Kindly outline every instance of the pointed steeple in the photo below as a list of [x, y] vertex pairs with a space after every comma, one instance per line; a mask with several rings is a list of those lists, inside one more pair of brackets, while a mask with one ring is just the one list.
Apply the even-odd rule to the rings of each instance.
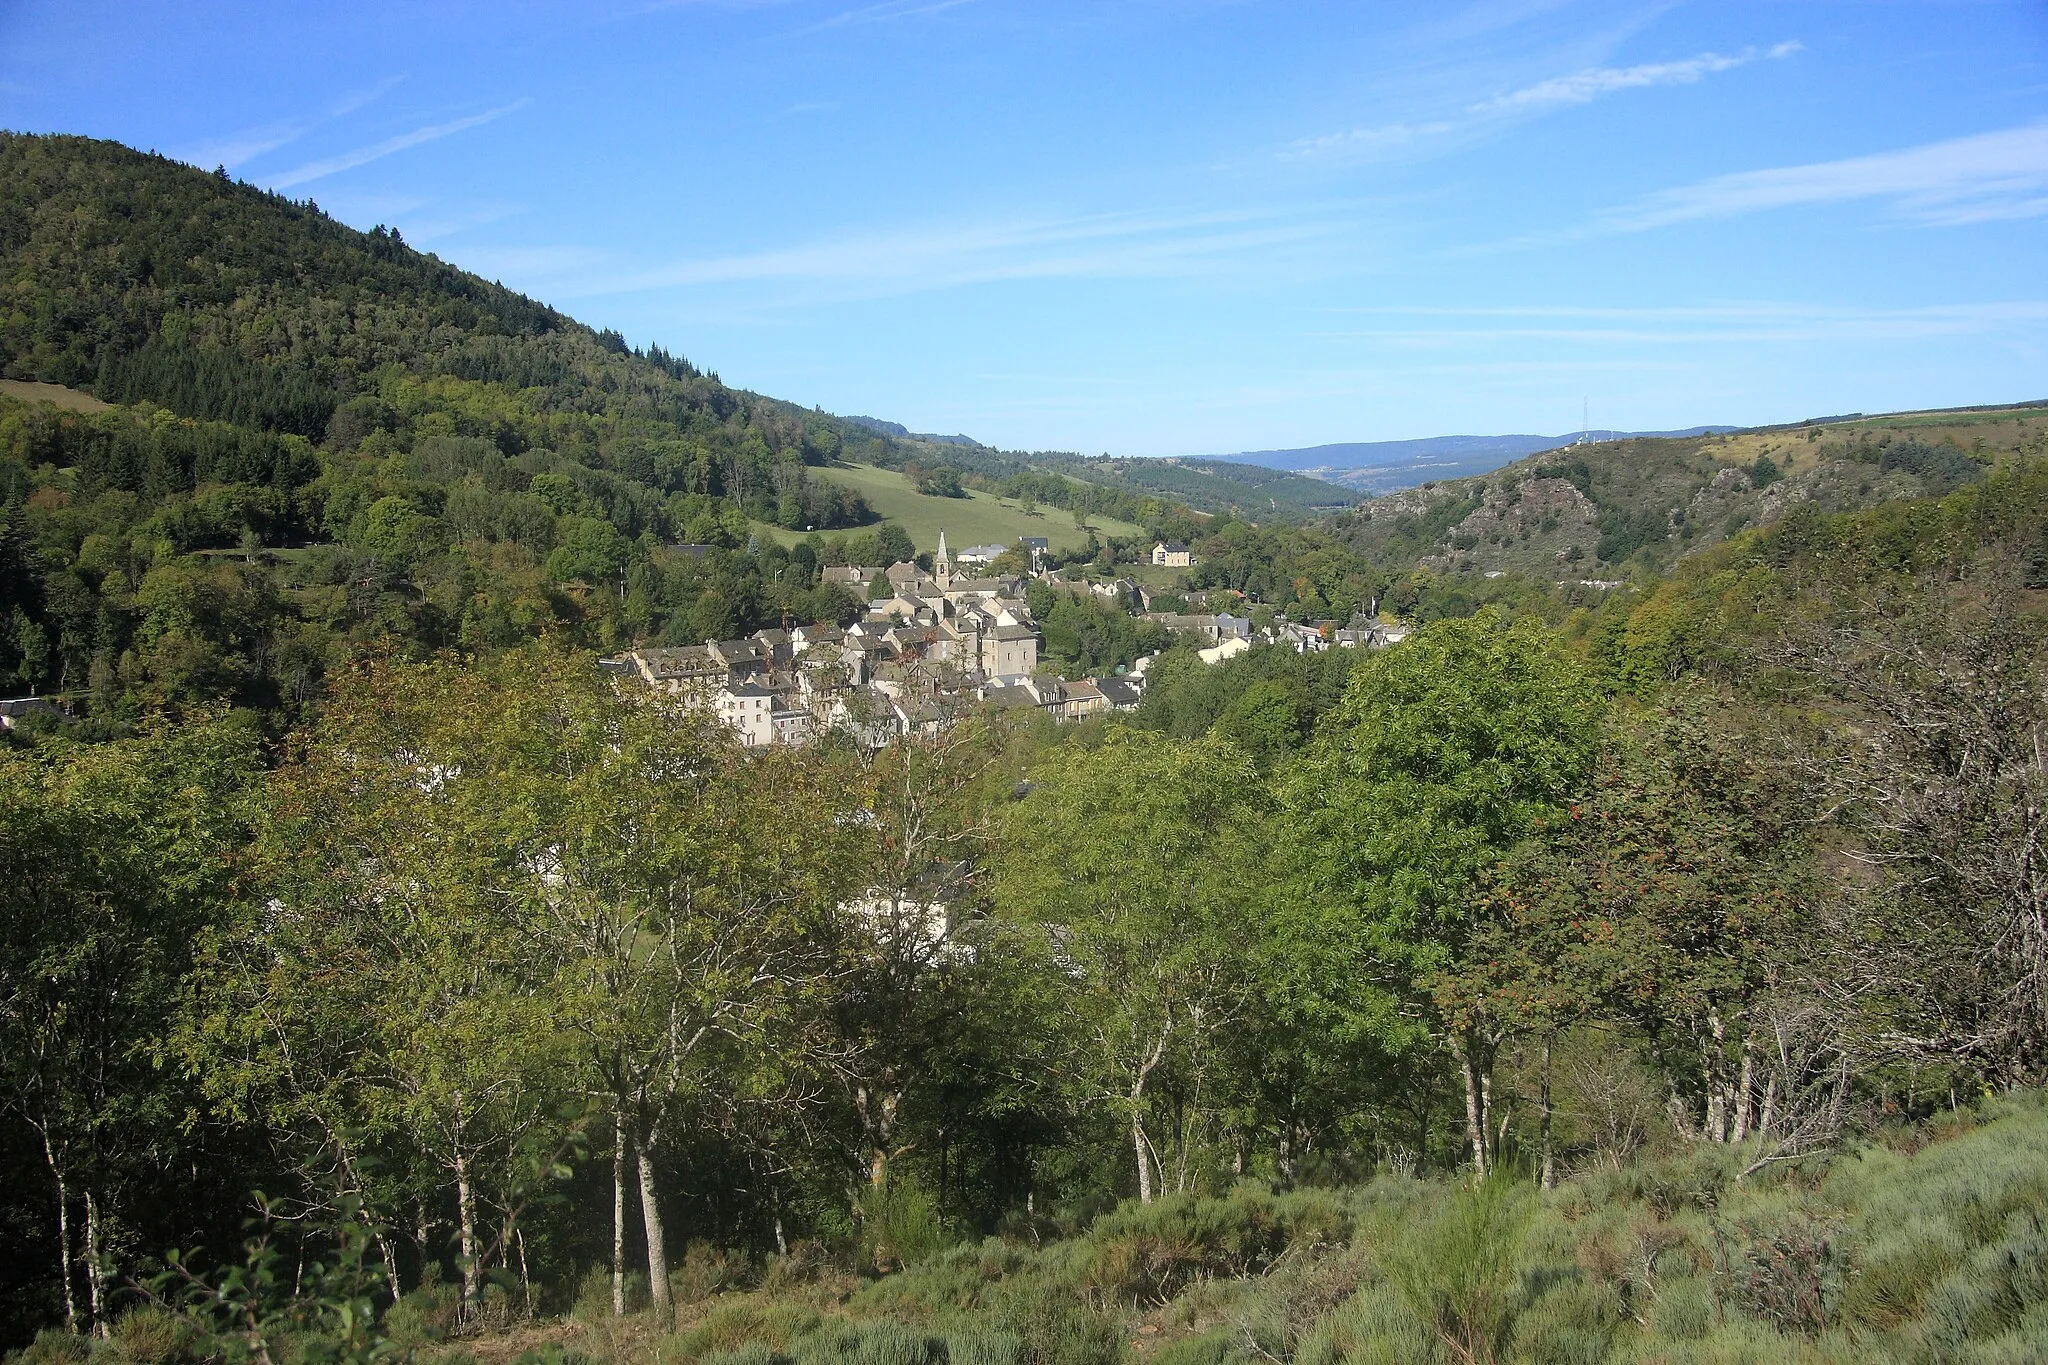
[[949, 590], [951, 579], [950, 562], [943, 529], [940, 529], [934, 562], [934, 577], [939, 592], [942, 596]]

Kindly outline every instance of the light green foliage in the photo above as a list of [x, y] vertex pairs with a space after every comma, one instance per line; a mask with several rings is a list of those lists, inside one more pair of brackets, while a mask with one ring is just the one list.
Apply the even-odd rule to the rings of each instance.
[[1293, 810], [1314, 829], [1304, 843], [1317, 886], [1355, 897], [1377, 949], [1426, 966], [1439, 962], [1468, 911], [1476, 879], [1512, 845], [1555, 815], [1584, 778], [1596, 742], [1599, 705], [1588, 677], [1557, 636], [1531, 620], [1508, 625], [1493, 616], [1435, 623], [1359, 668], [1317, 751], [1292, 785]]
[[1456, 1355], [1468, 1359], [1491, 1359], [1498, 1353], [1512, 1319], [1521, 1236], [1530, 1214], [1528, 1190], [1497, 1174], [1459, 1191], [1389, 1259], [1390, 1279], [1412, 1313], [1429, 1326]]
[[[1210, 1037], [1244, 1004], [1245, 981], [1232, 942], [1262, 850], [1247, 837], [1261, 795], [1245, 755], [1220, 740], [1170, 741], [1144, 731], [1119, 729], [1098, 749], [1061, 752], [1031, 774], [1032, 791], [1007, 814], [995, 894], [1005, 913], [1040, 928], [1051, 963], [1065, 978], [1082, 1049], [1074, 1082], [1081, 1094], [1117, 1108], [1131, 1129], [1141, 1192], [1148, 1198], [1167, 1169], [1145, 1126], [1146, 1109], [1155, 1077], [1162, 1067], [1198, 1074], [1209, 1062]], [[1178, 1168], [1185, 1170], [1185, 1135]]]

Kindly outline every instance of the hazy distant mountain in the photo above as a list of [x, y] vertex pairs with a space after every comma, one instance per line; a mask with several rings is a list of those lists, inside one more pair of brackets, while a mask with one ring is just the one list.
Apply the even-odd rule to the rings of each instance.
[[1493, 471], [1517, 459], [1585, 439], [1600, 441], [1638, 436], [1681, 437], [1733, 431], [1735, 427], [1710, 425], [1665, 432], [1625, 432], [1598, 430], [1555, 436], [1516, 434], [1492, 436], [1449, 436], [1380, 442], [1338, 443], [1299, 449], [1255, 451], [1210, 458], [1308, 474], [1327, 482], [1369, 494], [1380, 494], [1439, 480], [1468, 477]]

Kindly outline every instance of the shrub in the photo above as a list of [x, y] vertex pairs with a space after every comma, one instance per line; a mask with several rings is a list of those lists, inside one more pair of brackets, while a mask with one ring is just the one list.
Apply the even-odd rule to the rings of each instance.
[[757, 1278], [756, 1268], [747, 1252], [714, 1247], [706, 1241], [699, 1239], [689, 1243], [679, 1264], [671, 1270], [669, 1277], [673, 1301], [678, 1304], [698, 1303], [718, 1293], [751, 1285]]
[[1465, 1188], [1430, 1223], [1389, 1257], [1390, 1279], [1413, 1312], [1462, 1359], [1492, 1360], [1514, 1317], [1515, 1262], [1532, 1207], [1527, 1190], [1500, 1174]]
[[884, 1319], [829, 1327], [794, 1344], [789, 1354], [796, 1365], [946, 1365], [948, 1351], [943, 1340], [925, 1335], [892, 1320]]
[[1512, 1331], [1513, 1359], [1530, 1365], [1598, 1365], [1606, 1359], [1615, 1335], [1625, 1317], [1621, 1300], [1614, 1288], [1567, 1277], [1548, 1293], [1544, 1293], [1515, 1317]]
[[1087, 1236], [1094, 1248], [1081, 1287], [1099, 1302], [1163, 1305], [1197, 1278], [1214, 1276], [1241, 1277], [1261, 1272], [1292, 1245], [1315, 1245], [1345, 1240], [1350, 1234], [1350, 1221], [1334, 1197], [1324, 1191], [1300, 1191], [1281, 1197], [1259, 1186], [1239, 1185], [1223, 1198], [1191, 1195], [1167, 1196], [1150, 1205], [1127, 1204], [1098, 1220]]
[[[428, 1283], [403, 1296], [387, 1313], [384, 1324], [386, 1333], [392, 1341], [403, 1347], [415, 1347], [443, 1341], [454, 1327], [459, 1303], [459, 1289], [451, 1284]], [[606, 1310], [610, 1306], [607, 1286]]]
[[715, 1303], [702, 1320], [678, 1336], [681, 1353], [687, 1358], [709, 1357], [712, 1353], [733, 1351], [759, 1343], [782, 1351], [799, 1339], [820, 1330], [823, 1320], [817, 1310], [800, 1303], [779, 1302], [754, 1296], [737, 1296]]
[[1715, 1307], [1710, 1285], [1697, 1277], [1673, 1281], [1661, 1289], [1651, 1310], [1647, 1326], [1658, 1336], [1672, 1340], [1689, 1341], [1705, 1337], [1713, 1324]]
[[84, 1365], [91, 1353], [91, 1343], [88, 1338], [54, 1328], [48, 1328], [39, 1331], [30, 1345], [8, 1355], [9, 1365]]
[[1014, 1334], [978, 1325], [968, 1325], [946, 1333], [947, 1365], [1022, 1365], [1024, 1350], [1022, 1341]]
[[111, 1325], [110, 1336], [113, 1343], [127, 1359], [138, 1365], [159, 1365], [188, 1356], [196, 1343], [190, 1328], [172, 1312], [154, 1305], [146, 1305], [127, 1312]]
[[1452, 1359], [1441, 1338], [1425, 1324], [1391, 1286], [1376, 1286], [1360, 1293], [1316, 1327], [1304, 1340], [1294, 1359], [1296, 1365], [1444, 1365]]
[[881, 1189], [871, 1188], [861, 1195], [861, 1254], [864, 1262], [884, 1271], [912, 1263], [944, 1248], [950, 1240], [941, 1222], [936, 1200], [912, 1180], [900, 1179]]

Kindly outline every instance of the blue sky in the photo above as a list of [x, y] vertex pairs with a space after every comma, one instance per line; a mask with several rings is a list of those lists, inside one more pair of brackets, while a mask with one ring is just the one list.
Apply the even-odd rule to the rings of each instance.
[[0, 126], [111, 137], [310, 199], [353, 225], [396, 224], [415, 245], [770, 395], [1011, 446], [1157, 456], [1416, 436], [1576, 429], [1584, 396], [1594, 425], [1640, 429], [2048, 397], [2048, 2], [1644, 3], [1261, 3], [1256, 0], [719, 0], [351, 4], [0, 0]]

